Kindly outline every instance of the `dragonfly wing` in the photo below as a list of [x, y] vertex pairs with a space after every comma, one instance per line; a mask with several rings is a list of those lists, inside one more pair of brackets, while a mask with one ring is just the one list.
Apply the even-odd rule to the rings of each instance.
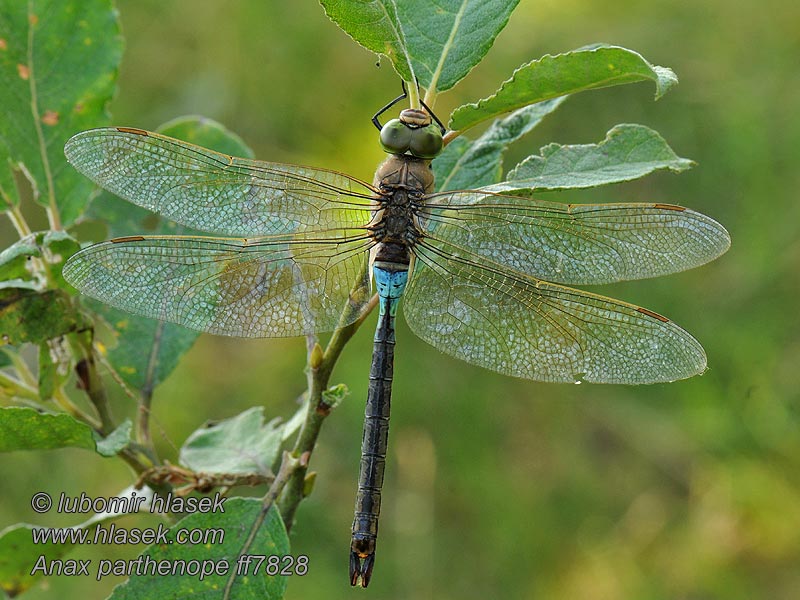
[[484, 267], [446, 254], [428, 242], [415, 247], [417, 266], [404, 296], [404, 310], [409, 326], [419, 337], [446, 353], [471, 363], [505, 374], [538, 381], [641, 384], [678, 380], [703, 372], [706, 366], [706, 356], [700, 344], [680, 327], [651, 311], [605, 297], [545, 282], [517, 273], [504, 272], [495, 266]]
[[125, 128], [104, 128], [82, 132], [71, 138], [64, 147], [67, 159], [79, 171], [106, 189], [129, 201], [194, 229], [232, 236], [255, 236], [291, 233], [301, 228], [324, 229], [362, 225], [370, 220], [369, 202], [374, 192], [370, 186], [344, 174], [325, 170], [232, 157], [162, 135], [141, 130]]
[[714, 259], [726, 251], [730, 245], [730, 235], [719, 223], [704, 215], [677, 205], [636, 203], [571, 205], [472, 191], [432, 195], [431, 204], [420, 210], [421, 225], [429, 235], [459, 251], [470, 254], [478, 261], [486, 259], [538, 278], [560, 283], [587, 285], [654, 277], [693, 268]]
[[133, 236], [96, 244], [82, 250], [70, 258], [63, 271], [64, 277], [83, 293], [116, 307], [139, 315], [176, 323], [202, 332], [241, 337], [286, 337], [331, 330], [336, 327], [345, 308], [351, 309], [344, 322], [353, 322], [368, 299], [369, 281], [366, 274], [368, 242], [361, 231], [355, 231], [352, 236], [324, 239], [299, 239], [295, 236], [243, 239], [211, 238], [183, 236]]

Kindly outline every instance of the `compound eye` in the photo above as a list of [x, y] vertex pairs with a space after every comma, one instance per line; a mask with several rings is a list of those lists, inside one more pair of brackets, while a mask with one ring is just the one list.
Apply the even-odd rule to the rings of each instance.
[[427, 159], [433, 158], [439, 154], [443, 145], [443, 141], [441, 132], [437, 125], [432, 123], [427, 126], [412, 131], [409, 149], [414, 156]]
[[401, 155], [408, 151], [412, 138], [412, 130], [406, 125], [398, 119], [390, 119], [382, 128], [380, 134], [380, 142], [384, 150], [389, 153]]

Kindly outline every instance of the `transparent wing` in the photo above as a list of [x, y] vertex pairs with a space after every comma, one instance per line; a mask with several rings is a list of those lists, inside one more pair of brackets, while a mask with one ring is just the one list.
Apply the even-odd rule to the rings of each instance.
[[64, 147], [67, 159], [79, 171], [106, 189], [129, 201], [192, 228], [224, 235], [251, 236], [291, 233], [302, 227], [309, 229], [347, 228], [365, 224], [370, 218], [369, 201], [374, 192], [370, 186], [344, 174], [325, 170], [236, 158], [151, 132], [126, 128], [106, 128], [85, 131], [71, 138]]
[[659, 276], [692, 268], [712, 260], [726, 251], [730, 245], [730, 235], [719, 223], [704, 215], [679, 206], [662, 204], [616, 204], [570, 205], [533, 200], [529, 198], [465, 191], [431, 195], [428, 205], [419, 210], [421, 225], [428, 235], [480, 260], [486, 259], [538, 278], [560, 283], [597, 284]]
[[508, 375], [541, 381], [639, 384], [672, 381], [701, 373], [706, 367], [705, 352], [693, 337], [667, 319], [645, 309], [597, 295], [544, 282], [518, 273], [503, 272], [499, 266], [488, 263], [483, 267], [447, 254], [447, 250], [426, 242], [415, 248], [417, 265], [404, 297], [404, 313], [410, 327], [419, 337], [446, 353], [471, 363]]
[[345, 307], [351, 307], [349, 323], [357, 319], [359, 306], [369, 300], [366, 293], [350, 295], [354, 287], [369, 290], [366, 266], [369, 242], [362, 230], [339, 231], [338, 237], [314, 238], [295, 235], [247, 239], [236, 239], [181, 236], [126, 237], [93, 245], [73, 255], [64, 267], [63, 276], [81, 292], [116, 307], [136, 314], [176, 323], [199, 331], [239, 337], [286, 337], [331, 330], [336, 327]]

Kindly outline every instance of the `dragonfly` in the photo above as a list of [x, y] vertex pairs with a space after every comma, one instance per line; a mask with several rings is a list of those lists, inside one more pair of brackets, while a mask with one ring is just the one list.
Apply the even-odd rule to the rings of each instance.
[[378, 316], [367, 394], [358, 485], [350, 551], [350, 584], [368, 587], [373, 571], [387, 450], [395, 341], [395, 320], [402, 297], [404, 317], [413, 333], [444, 353], [506, 375], [545, 382], [637, 384], [675, 381], [706, 370], [706, 354], [697, 340], [667, 318], [651, 310], [567, 286], [593, 285], [665, 275], [705, 264], [727, 250], [731, 239], [722, 225], [702, 214], [677, 205], [653, 203], [565, 204], [477, 189], [435, 192], [431, 161], [442, 151], [445, 128], [427, 107], [407, 108], [382, 126], [378, 117], [405, 96], [400, 96], [372, 117], [387, 157], [378, 167], [372, 184], [337, 171], [232, 157], [162, 135], [128, 127], [94, 129], [77, 134], [64, 147], [69, 163], [106, 190], [185, 226], [214, 235], [127, 236], [92, 245], [73, 255], [64, 266], [64, 277], [81, 292], [123, 310], [214, 334], [244, 337], [290, 337], [328, 332], [361, 319], [377, 289]]

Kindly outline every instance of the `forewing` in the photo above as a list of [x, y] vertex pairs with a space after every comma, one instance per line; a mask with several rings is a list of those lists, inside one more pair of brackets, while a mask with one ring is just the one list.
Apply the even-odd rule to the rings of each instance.
[[301, 229], [347, 228], [365, 224], [370, 220], [369, 202], [373, 192], [370, 186], [346, 175], [332, 171], [232, 157], [162, 135], [131, 128], [104, 128], [82, 132], [71, 138], [64, 147], [67, 159], [76, 169], [109, 191], [129, 201], [194, 229], [232, 236], [255, 236], [291, 233]]
[[359, 311], [353, 302], [366, 302], [366, 294], [350, 295], [354, 288], [367, 289], [366, 263], [369, 243], [362, 230], [340, 231], [339, 236], [321, 239], [299, 236], [279, 236], [249, 239], [234, 239], [179, 236], [129, 237], [96, 244], [80, 251], [69, 259], [63, 271], [64, 278], [83, 293], [118, 308], [137, 314], [175, 323], [203, 332], [240, 337], [285, 337], [332, 330], [337, 326], [344, 310], [349, 307], [344, 323], [355, 321]]
[[703, 372], [706, 366], [705, 352], [693, 337], [669, 320], [645, 309], [597, 295], [545, 282], [517, 273], [503, 273], [497, 265], [480, 266], [447, 255], [439, 248], [426, 243], [416, 247], [417, 265], [404, 297], [404, 313], [410, 327], [419, 337], [446, 353], [471, 363], [505, 374], [539, 381], [641, 384], [678, 380]]
[[587, 285], [654, 277], [693, 268], [714, 259], [726, 251], [731, 243], [728, 232], [712, 218], [679, 206], [663, 204], [564, 204], [534, 200], [529, 198], [465, 191], [432, 195], [430, 204], [419, 210], [422, 228], [429, 236], [478, 261], [486, 259], [540, 279], [554, 282]]

